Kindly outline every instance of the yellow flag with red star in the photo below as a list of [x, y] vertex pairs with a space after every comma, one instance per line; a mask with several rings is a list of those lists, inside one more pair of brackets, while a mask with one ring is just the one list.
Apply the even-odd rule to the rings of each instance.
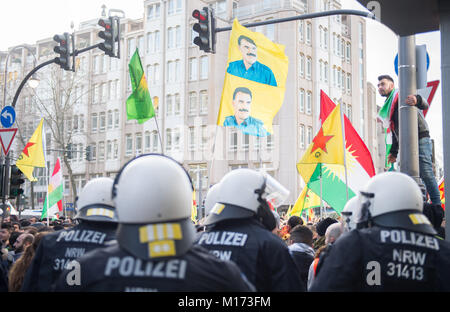
[[341, 117], [340, 110], [340, 103], [333, 110], [324, 122], [322, 126], [297, 165], [298, 172], [303, 178], [306, 184], [308, 183], [316, 170], [319, 164], [327, 164], [344, 165], [344, 148]]
[[45, 140], [43, 134], [44, 123], [44, 119], [42, 118], [37, 128], [24, 148], [16, 163], [16, 165], [23, 174], [32, 182], [37, 180], [33, 175], [33, 171], [35, 167], [46, 167], [45, 154]]

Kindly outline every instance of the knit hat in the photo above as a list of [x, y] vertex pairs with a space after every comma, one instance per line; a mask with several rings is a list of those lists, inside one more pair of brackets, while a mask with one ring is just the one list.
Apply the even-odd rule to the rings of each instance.
[[316, 230], [319, 236], [324, 236], [328, 227], [329, 226], [334, 223], [338, 222], [338, 221], [329, 217], [326, 218], [318, 223], [316, 227]]

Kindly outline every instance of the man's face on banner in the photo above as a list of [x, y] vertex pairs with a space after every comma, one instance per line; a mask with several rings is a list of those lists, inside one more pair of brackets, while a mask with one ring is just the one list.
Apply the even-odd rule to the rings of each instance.
[[239, 49], [243, 57], [243, 59], [244, 63], [250, 66], [257, 61], [257, 49], [256, 45], [253, 44], [244, 39], [242, 39], [239, 45]]
[[250, 107], [251, 109], [251, 103], [252, 99], [250, 95], [246, 93], [240, 92], [238, 92], [235, 97], [233, 101], [233, 106], [236, 119], [239, 124], [249, 117], [251, 112]]

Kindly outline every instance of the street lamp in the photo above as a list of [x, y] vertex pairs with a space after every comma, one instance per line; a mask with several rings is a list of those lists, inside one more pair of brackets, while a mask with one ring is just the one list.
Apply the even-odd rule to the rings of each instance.
[[[34, 66], [36, 66], [37, 60], [35, 55], [33, 51], [26, 45], [20, 45], [13, 47], [8, 53], [6, 59], [4, 72], [3, 91], [3, 107], [7, 106], [6, 105], [6, 78], [8, 66], [9, 57], [16, 49], [23, 48], [27, 49], [30, 54], [32, 54], [34, 58]], [[39, 82], [39, 80], [36, 74], [34, 74], [29, 80], [29, 86], [34, 89], [38, 86]]]

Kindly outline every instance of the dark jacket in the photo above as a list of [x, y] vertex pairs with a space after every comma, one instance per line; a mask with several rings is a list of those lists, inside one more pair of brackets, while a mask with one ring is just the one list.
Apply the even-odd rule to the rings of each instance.
[[269, 231], [259, 222], [254, 218], [225, 220], [216, 224], [201, 235], [197, 243], [208, 250], [213, 254], [222, 259], [231, 260], [236, 263], [252, 284], [256, 287], [257, 291], [273, 292], [302, 291], [306, 290], [306, 281], [302, 281], [299, 273], [286, 245], [280, 238]]
[[289, 246], [289, 251], [295, 263], [300, 275], [302, 279], [305, 284], [305, 288], [308, 280], [308, 275], [310, 266], [314, 259], [314, 249], [306, 244], [300, 243], [295, 243]]
[[[416, 107], [418, 108], [417, 114], [418, 118], [418, 136], [419, 140], [425, 137], [429, 137], [429, 128], [423, 114], [420, 110], [425, 110], [429, 108], [429, 105], [427, 101], [419, 95], [416, 95], [417, 101]], [[390, 120], [391, 120], [392, 142], [392, 146], [390, 152], [392, 156], [397, 157], [398, 152], [399, 148], [399, 123], [398, 118], [399, 120], [398, 107], [398, 100], [392, 105], [395, 105], [393, 113]]]
[[137, 258], [121, 248], [117, 243], [113, 246], [97, 249], [78, 259], [80, 279], [78, 281], [70, 275], [72, 271], [66, 270], [61, 274], [53, 290], [57, 291], [124, 292], [227, 292], [233, 291], [238, 292], [254, 291], [254, 287], [243, 278], [239, 269], [235, 264], [229, 261], [222, 261], [211, 255], [203, 248], [195, 245], [183, 255], [175, 257], [167, 257], [163, 260], [144, 260]]
[[116, 224], [112, 223], [89, 222], [83, 221], [82, 223], [69, 229], [55, 232], [44, 236], [41, 241], [32, 262], [29, 267], [25, 276], [21, 291], [49, 291], [57, 279], [60, 274], [65, 268], [69, 262], [80, 257], [86, 253], [97, 248], [103, 247], [115, 239]]
[[366, 229], [350, 231], [342, 235], [324, 257], [319, 260], [323, 263], [309, 291], [323, 291], [330, 292], [341, 291], [388, 292], [411, 291], [450, 291], [450, 244], [433, 236], [401, 229], [376, 227]]

